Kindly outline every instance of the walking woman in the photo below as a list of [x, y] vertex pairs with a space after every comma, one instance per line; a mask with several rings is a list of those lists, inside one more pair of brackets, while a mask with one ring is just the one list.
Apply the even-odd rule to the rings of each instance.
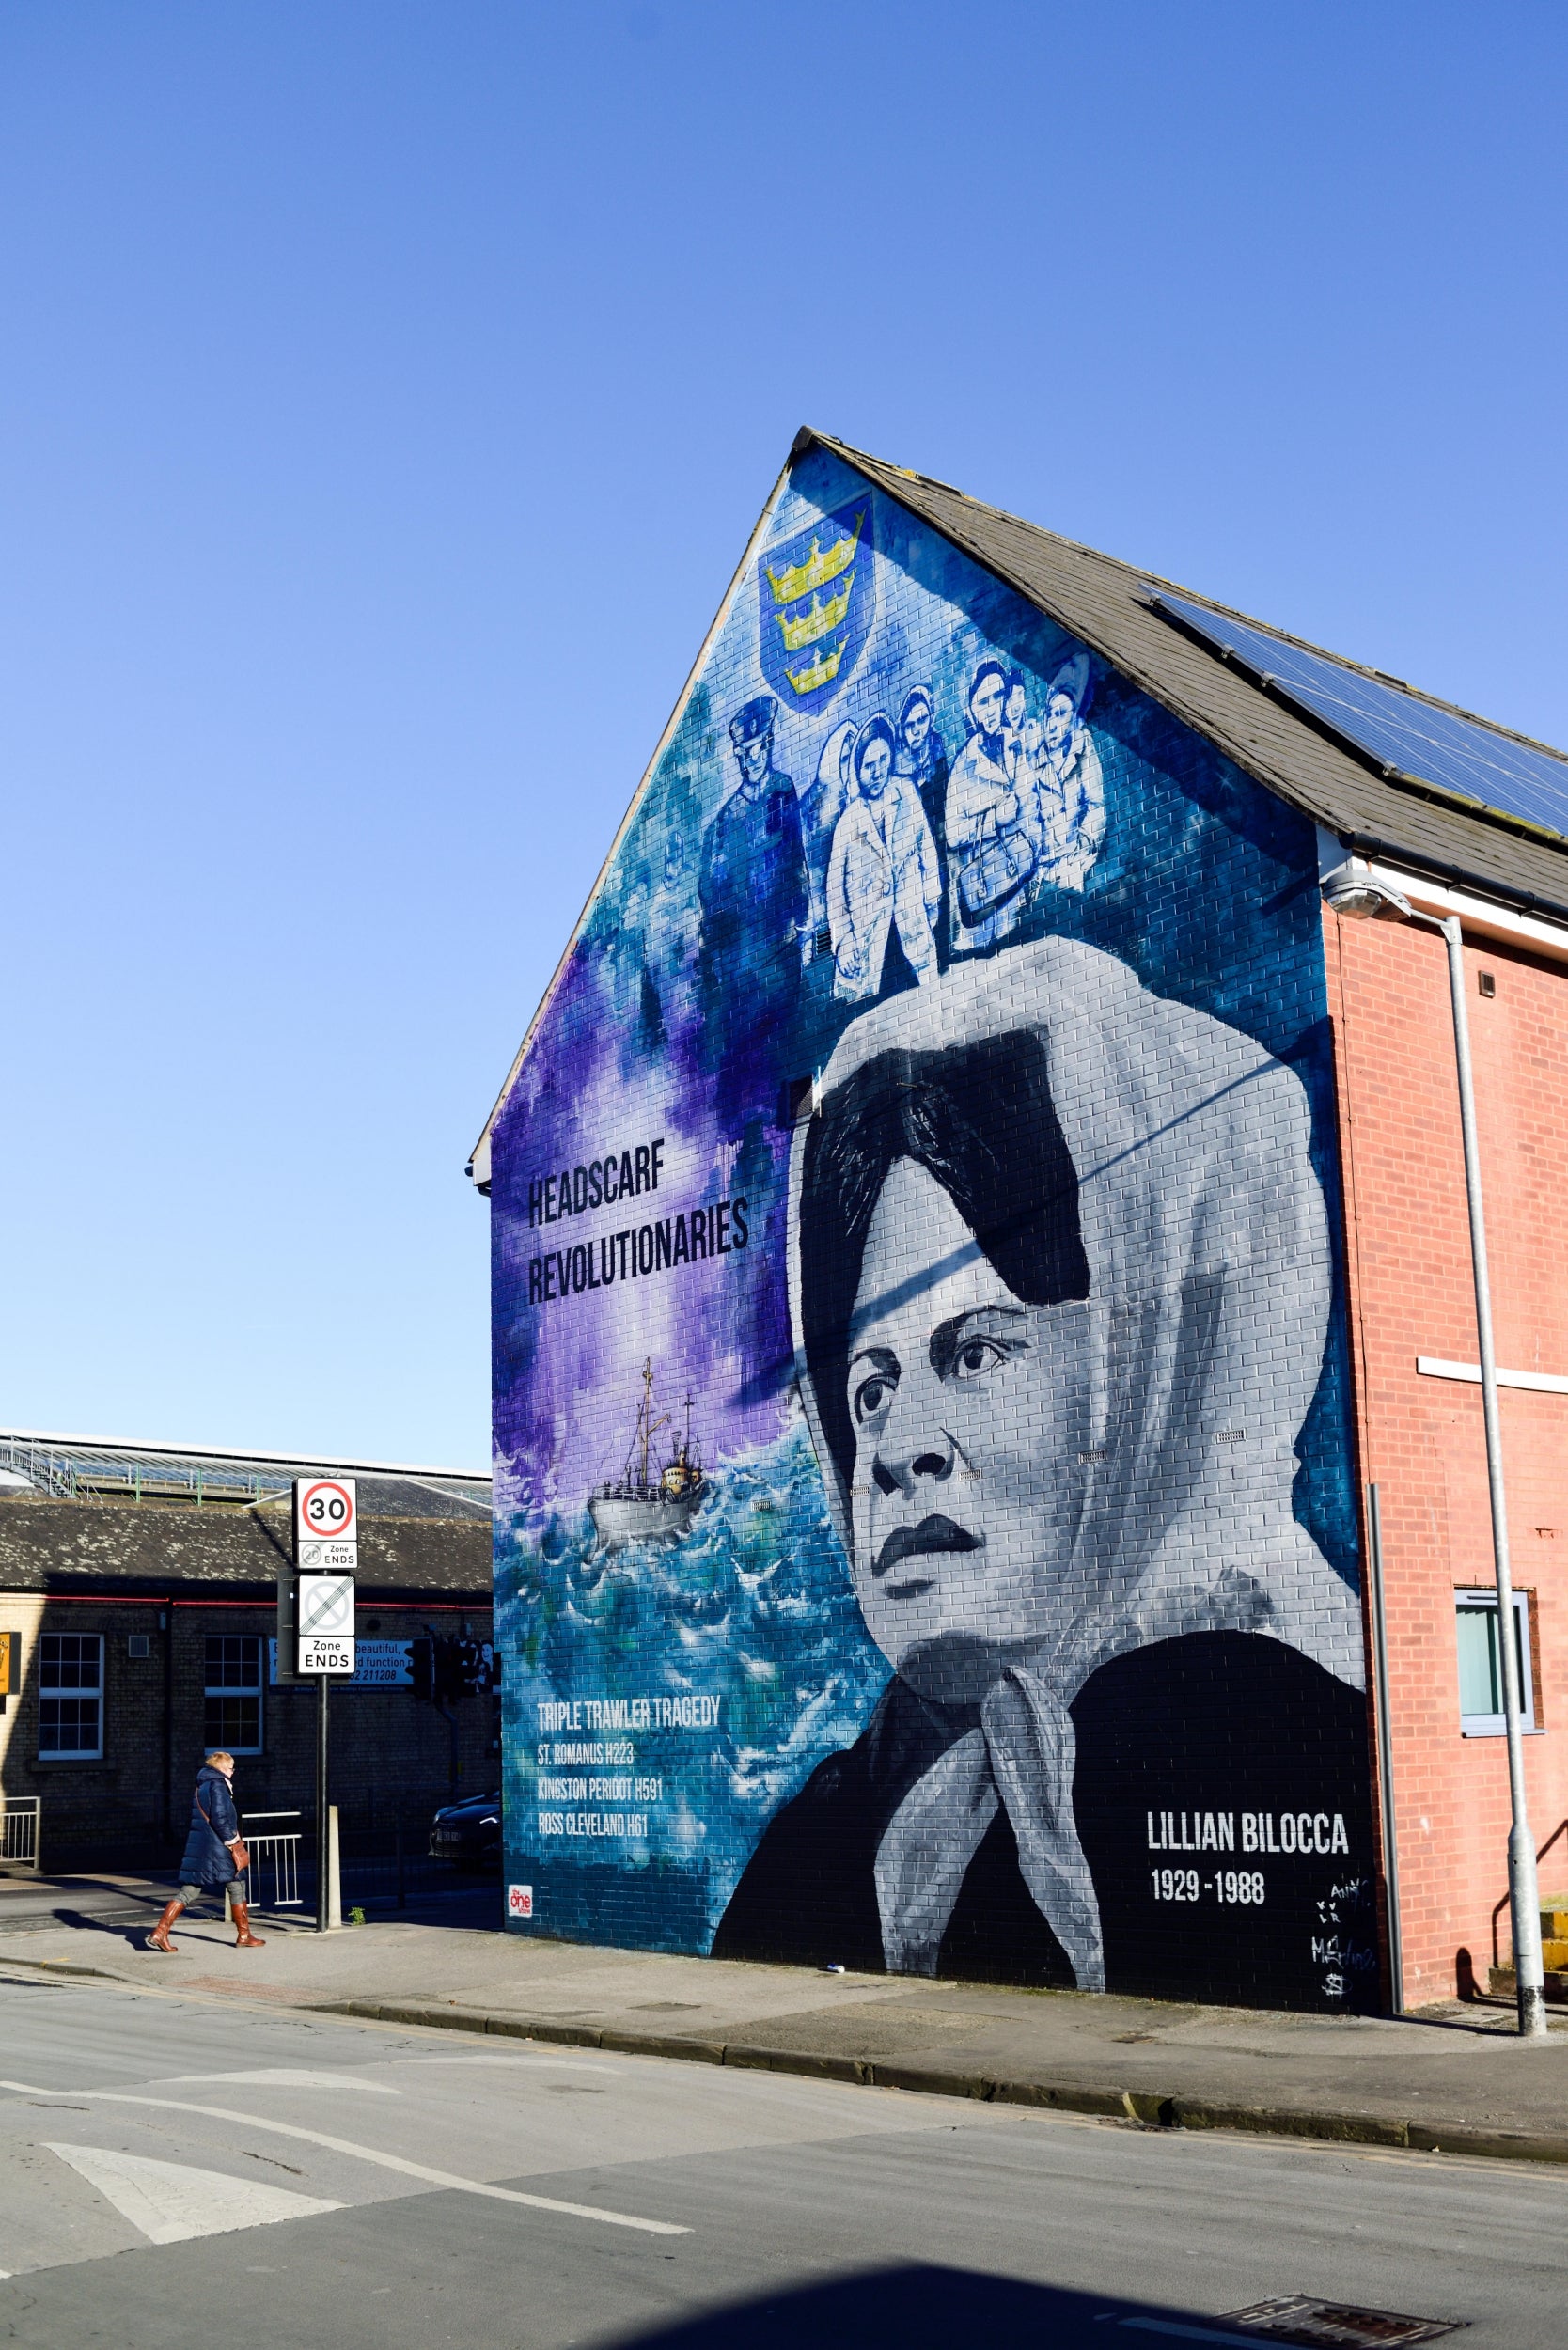
[[263, 1940], [251, 1933], [248, 1917], [248, 1850], [241, 1835], [231, 1785], [235, 1759], [225, 1750], [208, 1752], [194, 1791], [190, 1829], [180, 1865], [180, 1884], [177, 1896], [167, 1904], [149, 1938], [149, 1949], [177, 1955], [168, 1930], [182, 1910], [206, 1896], [219, 1894], [228, 1886], [238, 1948], [262, 1948]]

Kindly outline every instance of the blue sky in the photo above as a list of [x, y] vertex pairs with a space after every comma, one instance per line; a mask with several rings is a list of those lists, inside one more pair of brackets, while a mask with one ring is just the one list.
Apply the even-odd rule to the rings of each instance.
[[477, 1465], [488, 1449], [486, 1215], [462, 1167], [798, 424], [809, 422], [1560, 744], [1567, 743], [1564, 409], [1568, 31], [1556, 7], [1169, 5], [843, 0], [834, 9], [428, 0], [237, 8], [13, 3], [0, 12], [0, 754], [6, 1150], [0, 1155], [0, 1422]]

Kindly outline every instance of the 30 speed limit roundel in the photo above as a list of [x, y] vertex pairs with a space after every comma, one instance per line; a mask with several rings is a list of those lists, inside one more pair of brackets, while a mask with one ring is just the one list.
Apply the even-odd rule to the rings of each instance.
[[301, 1531], [311, 1538], [329, 1540], [355, 1539], [355, 1498], [351, 1486], [339, 1480], [318, 1480], [304, 1487], [298, 1499]]

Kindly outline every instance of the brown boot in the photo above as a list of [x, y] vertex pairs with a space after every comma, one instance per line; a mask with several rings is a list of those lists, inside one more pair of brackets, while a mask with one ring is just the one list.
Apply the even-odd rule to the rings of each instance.
[[233, 1902], [231, 1905], [232, 1918], [237, 1929], [235, 1948], [264, 1947], [264, 1938], [251, 1934], [248, 1914], [248, 1904]]
[[177, 1897], [168, 1904], [149, 1936], [148, 1949], [169, 1954], [178, 1954], [177, 1947], [171, 1943], [168, 1937], [170, 1928], [185, 1905]]

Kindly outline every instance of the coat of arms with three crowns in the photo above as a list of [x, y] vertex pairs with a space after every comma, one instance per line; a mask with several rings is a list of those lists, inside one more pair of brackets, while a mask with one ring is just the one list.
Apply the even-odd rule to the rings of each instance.
[[809, 716], [824, 707], [848, 681], [864, 649], [875, 609], [872, 498], [869, 487], [862, 496], [817, 519], [765, 552], [758, 560], [760, 653], [764, 677], [785, 710]]

